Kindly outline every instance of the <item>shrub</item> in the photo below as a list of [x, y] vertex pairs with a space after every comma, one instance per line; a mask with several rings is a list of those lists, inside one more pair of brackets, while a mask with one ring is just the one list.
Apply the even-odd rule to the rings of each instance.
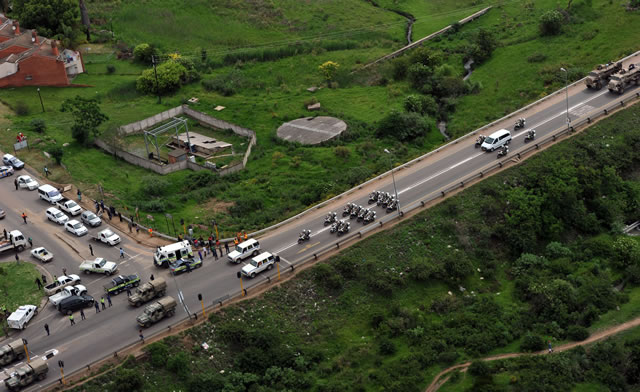
[[185, 188], [188, 190], [195, 190], [209, 186], [216, 182], [216, 175], [212, 172], [208, 170], [201, 170], [194, 172], [190, 172], [186, 177], [184, 181], [185, 183]]
[[16, 102], [14, 110], [18, 116], [25, 116], [29, 114], [30, 110], [28, 105], [23, 101], [19, 101], [17, 102]]
[[181, 377], [187, 376], [190, 370], [190, 365], [191, 361], [188, 354], [182, 351], [181, 351], [176, 354], [169, 357], [167, 361], [167, 369]]
[[44, 120], [39, 118], [35, 118], [37, 119], [32, 119], [30, 123], [32, 130], [38, 133], [44, 133], [46, 129], [46, 124]]
[[64, 154], [64, 150], [62, 146], [57, 145], [53, 145], [55, 146], [50, 147], [47, 152], [51, 155], [51, 157], [55, 160], [56, 164], [60, 165], [61, 163], [62, 158]]
[[388, 338], [384, 337], [380, 339], [379, 346], [379, 352], [383, 355], [394, 355], [397, 349], [393, 341]]
[[242, 72], [236, 69], [226, 74], [215, 76], [215, 78], [201, 81], [203, 88], [207, 91], [215, 91], [225, 96], [231, 96], [235, 94], [238, 89], [242, 89], [246, 84], [246, 80]]
[[343, 284], [343, 279], [341, 275], [334, 269], [332, 265], [328, 264], [318, 264], [313, 270], [315, 279], [318, 284], [322, 285], [329, 289], [340, 289]]
[[458, 353], [454, 351], [443, 351], [445, 352], [441, 352], [438, 356], [438, 362], [439, 362], [446, 365], [455, 362], [458, 357]]
[[166, 366], [169, 351], [169, 347], [167, 345], [164, 341], [158, 341], [146, 347], [146, 351], [149, 353], [151, 365], [154, 367], [159, 368]]
[[263, 209], [263, 201], [260, 197], [253, 195], [242, 195], [236, 202], [229, 210], [232, 216], [238, 217], [250, 214], [255, 211]]
[[108, 74], [112, 74], [115, 73], [116, 69], [116, 67], [114, 65], [110, 64], [108, 65], [107, 65], [106, 69]]
[[187, 78], [187, 70], [184, 66], [173, 61], [169, 61], [157, 66], [157, 83], [153, 68], [143, 71], [141, 76], [136, 79], [136, 86], [137, 90], [143, 93], [150, 94], [164, 94], [173, 92], [179, 89]]
[[571, 258], [573, 255], [572, 251], [558, 242], [550, 242], [546, 247], [545, 251], [545, 255], [550, 259], [563, 258]]
[[404, 113], [394, 110], [379, 122], [378, 127], [376, 131], [376, 135], [382, 137], [392, 137], [400, 141], [409, 141], [425, 135], [434, 127], [433, 122], [417, 113]]
[[121, 368], [115, 374], [113, 381], [113, 392], [123, 392], [138, 391], [143, 389], [145, 382], [141, 372], [137, 369], [133, 369]]
[[477, 361], [473, 361], [469, 367], [468, 370], [470, 374], [476, 377], [485, 377], [492, 373], [486, 361], [478, 360]]
[[545, 61], [547, 59], [547, 55], [543, 53], [537, 52], [538, 53], [534, 53], [529, 56], [528, 55], [527, 61], [530, 63], [537, 63]]
[[538, 335], [536, 335], [529, 333], [524, 336], [524, 337], [522, 342], [520, 346], [521, 350], [527, 352], [532, 352], [541, 350], [545, 348], [545, 343], [543, 339]]
[[567, 330], [567, 336], [571, 339], [575, 341], [582, 341], [588, 338], [590, 334], [587, 328], [584, 327], [579, 325], [571, 325]]
[[138, 44], [134, 49], [133, 54], [136, 61], [142, 62], [148, 64], [152, 62], [152, 58], [156, 52], [154, 48], [150, 45], [146, 43]]
[[438, 106], [436, 100], [432, 96], [428, 95], [411, 94], [406, 97], [404, 103], [404, 107], [405, 111], [410, 112], [414, 112], [423, 115], [435, 115], [438, 110]]
[[559, 11], [555, 10], [550, 10], [545, 13], [541, 16], [540, 23], [539, 27], [542, 35], [556, 35], [560, 33], [562, 29], [563, 16]]
[[344, 146], [338, 146], [334, 148], [334, 154], [339, 158], [346, 160], [348, 159], [350, 155], [350, 149]]
[[141, 180], [140, 190], [144, 196], [150, 197], [154, 197], [161, 196], [165, 194], [170, 184], [165, 178], [158, 176], [144, 176]]
[[485, 61], [491, 57], [492, 53], [498, 45], [498, 42], [494, 35], [489, 31], [481, 28], [474, 36], [472, 41], [473, 43], [472, 47], [473, 49], [472, 53], [470, 54], [476, 63], [481, 63]]

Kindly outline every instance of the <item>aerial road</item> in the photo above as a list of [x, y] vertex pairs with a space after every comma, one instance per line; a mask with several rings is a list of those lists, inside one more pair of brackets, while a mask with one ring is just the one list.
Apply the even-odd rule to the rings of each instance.
[[[187, 317], [187, 312], [196, 313], [201, 307], [197, 296], [201, 293], [207, 306], [219, 298], [239, 292], [239, 281], [235, 275], [251, 258], [238, 265], [227, 262], [225, 256], [216, 262], [210, 255], [196, 272], [172, 276], [167, 269], [154, 267], [152, 256], [155, 250], [138, 243], [126, 234], [113, 229], [122, 239], [121, 244], [113, 247], [92, 241], [88, 237], [109, 226], [105, 221], [99, 228], [90, 228], [87, 236], [75, 237], [56, 224], [46, 220], [44, 213], [49, 206], [32, 191], [15, 191], [12, 177], [0, 179], [0, 205], [8, 214], [1, 223], [7, 230], [18, 229], [34, 240], [34, 247], [44, 246], [55, 255], [54, 261], [42, 266], [51, 274], [62, 275], [62, 268], [66, 268], [68, 274], [79, 274], [78, 265], [85, 259], [91, 259], [88, 246], [92, 243], [95, 255], [118, 263], [118, 274], [138, 274], [145, 283], [151, 275], [166, 278], [168, 285], [167, 295], [178, 299], [178, 290], [182, 291], [185, 306], [178, 305], [176, 316], [163, 320], [144, 330], [144, 336], [148, 337]], [[22, 337], [28, 339], [30, 354], [37, 356], [56, 353], [49, 363], [50, 370], [47, 378], [26, 390], [37, 390], [58, 381], [59, 373], [57, 359], [64, 359], [66, 375], [139, 340], [136, 317], [143, 309], [128, 306], [126, 292], [112, 298], [113, 306], [97, 314], [92, 307], [85, 310], [86, 320], [80, 320], [79, 312], [74, 313], [76, 325], [71, 326], [69, 319], [49, 304], [32, 320], [24, 331], [12, 335], [9, 340]], [[279, 255], [281, 268], [311, 256], [316, 250], [338, 242], [340, 237], [329, 232], [329, 226], [324, 225], [324, 215], [335, 210], [341, 220], [343, 206], [350, 202], [374, 209], [379, 218], [399, 211], [387, 212], [374, 204], [368, 204], [368, 194], [374, 190], [395, 194], [392, 176], [387, 176], [321, 208], [313, 208], [299, 218], [267, 233], [259, 238], [261, 250]], [[395, 186], [402, 207], [436, 193], [485, 167], [496, 163], [496, 152], [486, 152], [474, 147], [475, 138], [467, 138], [395, 173]], [[558, 94], [526, 110], [526, 127], [514, 131], [513, 119], [505, 120], [482, 132], [487, 135], [501, 128], [509, 129], [513, 137], [508, 157], [515, 157], [518, 151], [526, 146], [524, 137], [530, 129], [536, 129], [536, 139], [546, 138], [553, 132], [567, 125], [567, 109], [572, 122], [590, 112], [620, 99], [620, 95], [610, 92], [606, 89], [590, 90], [581, 83], [568, 89], [568, 101], [563, 94]], [[80, 275], [89, 295], [97, 299], [104, 295], [103, 286], [112, 278], [104, 275]], [[311, 230], [311, 238], [300, 245], [297, 241], [298, 234], [305, 229]], [[244, 288], [250, 290], [260, 279], [243, 279]], [[363, 224], [347, 217], [351, 224], [351, 231], [357, 231]], [[2, 260], [13, 260], [13, 253], [1, 254]], [[19, 363], [13, 363], [0, 370], [7, 373]], [[638, 85], [628, 88], [625, 94], [640, 91]], [[28, 224], [24, 224], [20, 215], [24, 211], [28, 216]], [[276, 271], [261, 272], [261, 276], [274, 276]], [[22, 259], [30, 258], [28, 249], [21, 253]], [[51, 335], [47, 336], [44, 327], [45, 322], [49, 326]], [[119, 246], [125, 250], [125, 257], [120, 259]]]

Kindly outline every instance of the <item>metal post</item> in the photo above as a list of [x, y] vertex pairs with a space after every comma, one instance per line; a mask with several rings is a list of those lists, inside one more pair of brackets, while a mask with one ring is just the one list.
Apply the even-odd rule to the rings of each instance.
[[22, 340], [25, 353], [26, 354], [27, 362], [30, 363], [30, 359], [29, 354], [27, 347], [27, 340], [23, 338]]
[[[389, 155], [389, 160], [391, 168], [392, 177], [394, 189], [395, 196], [397, 204], [397, 208], [398, 216], [400, 215], [400, 210], [401, 208], [398, 195], [395, 179], [394, 173], [394, 169], [392, 161], [390, 156]], [[384, 152], [388, 154], [392, 154], [391, 153], [388, 149], [384, 149]]]
[[154, 54], [152, 57], [152, 61], [153, 65], [155, 78], [156, 82], [156, 87], [158, 95], [158, 102], [160, 105], [161, 101], [161, 96], [160, 94], [158, 80], [156, 68], [156, 57]]
[[45, 112], [45, 108], [44, 107], [43, 102], [40, 91], [40, 88], [37, 88], [37, 90], [41, 104], [43, 114]]
[[564, 68], [559, 69], [565, 73], [565, 87], [566, 107], [566, 119], [567, 127], [569, 130], [571, 120], [569, 114], [568, 92], [568, 71]]

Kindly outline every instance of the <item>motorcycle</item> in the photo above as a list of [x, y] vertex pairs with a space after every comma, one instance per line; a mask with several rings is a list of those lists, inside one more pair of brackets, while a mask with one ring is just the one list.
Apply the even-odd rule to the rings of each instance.
[[376, 212], [372, 210], [371, 212], [370, 210], [364, 218], [362, 223], [367, 224], [375, 220], [376, 218]]
[[362, 208], [357, 217], [357, 221], [362, 221], [366, 215], [367, 215], [370, 210], [369, 208]]
[[333, 223], [330, 228], [330, 233], [334, 233], [338, 230], [338, 226], [339, 226], [341, 221], [337, 221]]
[[300, 244], [304, 242], [305, 241], [309, 240], [311, 235], [311, 231], [307, 229], [301, 232], [298, 239], [298, 244]]
[[526, 143], [535, 139], [536, 133], [535, 129], [533, 129], [528, 131], [524, 139], [525, 144]]
[[337, 220], [337, 216], [336, 212], [332, 212], [328, 214], [327, 214], [324, 221], [324, 226], [326, 226], [336, 221]]
[[352, 209], [350, 214], [350, 218], [352, 219], [357, 218], [358, 215], [361, 210], [363, 209], [362, 206], [356, 205]]
[[341, 223], [338, 228], [338, 235], [341, 235], [347, 233], [350, 229], [350, 222], [341, 222]]
[[508, 146], [505, 146], [498, 152], [497, 157], [498, 159], [502, 157], [507, 155], [509, 151], [509, 150]]
[[525, 118], [518, 118], [515, 123], [514, 130], [517, 130], [524, 127], [526, 123], [526, 122]]
[[480, 147], [486, 138], [487, 137], [483, 135], [479, 135], [477, 139], [476, 138], [475, 147], [476, 148]]
[[378, 193], [376, 190], [369, 195], [368, 204], [372, 204], [377, 201]]
[[385, 192], [384, 198], [381, 204], [382, 207], [385, 208], [386, 208], [389, 202], [391, 201], [392, 197], [388, 192], [386, 194]]
[[353, 205], [352, 203], [348, 203], [344, 208], [342, 214], [343, 217], [349, 215], [351, 211], [351, 209]]
[[386, 211], [389, 212], [391, 212], [397, 209], [398, 203], [398, 199], [397, 201], [394, 197], [387, 207]]

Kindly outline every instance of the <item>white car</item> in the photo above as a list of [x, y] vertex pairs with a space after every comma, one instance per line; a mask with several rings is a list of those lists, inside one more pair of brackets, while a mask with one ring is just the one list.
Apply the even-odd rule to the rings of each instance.
[[67, 231], [74, 234], [79, 237], [87, 234], [88, 232], [87, 228], [81, 223], [78, 221], [74, 219], [66, 223], [65, 226], [66, 231]]
[[263, 252], [257, 256], [252, 259], [250, 263], [244, 266], [241, 271], [244, 276], [252, 278], [256, 277], [256, 275], [263, 271], [272, 269], [274, 267], [276, 260], [275, 256], [268, 252]]
[[39, 247], [37, 248], [36, 248], [31, 251], [31, 255], [44, 263], [46, 263], [52, 260], [54, 255], [43, 247]]
[[11, 314], [7, 320], [9, 327], [16, 329], [25, 329], [26, 325], [38, 312], [36, 306], [32, 305], [24, 305], [19, 307], [16, 311]]
[[52, 305], [57, 306], [62, 300], [71, 296], [78, 295], [82, 295], [87, 293], [87, 288], [83, 285], [77, 285], [73, 286], [67, 286], [61, 291], [49, 297], [49, 301]]
[[46, 210], [46, 213], [47, 219], [60, 225], [63, 225], [69, 221], [69, 220], [68, 216], [56, 208], [55, 207], [51, 207]]
[[22, 175], [17, 178], [17, 181], [20, 188], [22, 188], [27, 189], [31, 191], [36, 189], [39, 187], [39, 183], [33, 179], [28, 175]]

